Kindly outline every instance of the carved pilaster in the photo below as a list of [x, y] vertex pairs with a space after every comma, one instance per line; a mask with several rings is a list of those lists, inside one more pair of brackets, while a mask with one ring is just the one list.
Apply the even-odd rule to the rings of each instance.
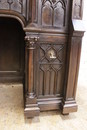
[[80, 62], [81, 46], [82, 42], [82, 38], [84, 34], [84, 29], [83, 22], [80, 20], [72, 20], [72, 26], [70, 32], [68, 47], [68, 51], [69, 50], [67, 54], [67, 68], [66, 72], [65, 85], [64, 95], [62, 105], [63, 110], [62, 113], [65, 114], [72, 112], [76, 112], [77, 110], [77, 105], [75, 100], [76, 94], [77, 84], [78, 78], [79, 66]]
[[37, 0], [30, 0], [29, 3], [29, 24], [30, 22], [29, 26], [33, 27], [37, 26]]
[[27, 81], [26, 85], [27, 89], [25, 103], [26, 101], [25, 106], [25, 114], [27, 117], [31, 117], [36, 116], [38, 115], [40, 110], [39, 110], [37, 102], [37, 98], [34, 91], [34, 51], [36, 48], [36, 43], [38, 39], [38, 37], [33, 37], [27, 36], [25, 37], [26, 45], [26, 50], [25, 48], [26, 52], [26, 57], [27, 55], [26, 61], [27, 59], [26, 64], [28, 64], [24, 67], [26, 67], [26, 83]]
[[26, 43], [26, 49], [28, 56], [28, 67], [27, 65], [28, 69], [27, 76], [28, 74], [27, 78], [28, 76], [28, 92], [29, 96], [33, 98], [35, 96], [34, 93], [34, 51], [36, 47], [36, 43], [38, 39], [38, 37], [31, 37], [27, 36], [25, 37]]
[[83, 11], [82, 13], [83, 9], [83, 0], [73, 0], [73, 19], [82, 19]]

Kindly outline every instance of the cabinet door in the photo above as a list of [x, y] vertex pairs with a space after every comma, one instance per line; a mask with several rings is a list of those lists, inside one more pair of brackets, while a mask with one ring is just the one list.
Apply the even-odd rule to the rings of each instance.
[[[59, 38], [59, 39], [56, 40], [58, 41], [48, 42], [50, 41], [45, 42], [47, 41], [42, 42], [38, 42], [37, 47], [37, 49], [35, 53], [36, 59], [35, 57], [36, 62], [35, 66], [36, 68], [35, 73], [36, 71], [36, 76], [35, 74], [36, 80], [36, 84], [35, 82], [36, 88], [36, 92], [38, 96], [38, 97], [53, 96], [62, 96], [63, 92], [64, 83], [65, 69], [66, 53], [66, 48], [67, 44], [65, 39], [65, 42], [64, 40]], [[46, 40], [46, 37], [45, 38]]]

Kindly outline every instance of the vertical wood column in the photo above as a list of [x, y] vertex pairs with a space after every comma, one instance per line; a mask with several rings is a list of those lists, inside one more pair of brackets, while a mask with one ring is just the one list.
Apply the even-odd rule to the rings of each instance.
[[67, 114], [68, 113], [77, 111], [77, 105], [75, 100], [76, 94], [77, 85], [78, 77], [79, 68], [80, 60], [81, 46], [82, 42], [82, 38], [84, 34], [84, 29], [83, 24], [81, 20], [72, 20], [72, 26], [70, 32], [69, 40], [68, 45], [67, 61], [66, 75], [65, 78], [66, 76], [65, 81], [65, 87], [63, 100], [62, 104], [63, 108], [63, 114]]
[[28, 66], [27, 72], [28, 70], [27, 75], [27, 79], [28, 91], [28, 95], [33, 98], [35, 96], [34, 91], [34, 51], [36, 47], [35, 48], [36, 44], [35, 46], [37, 39], [38, 38], [34, 38], [32, 37], [27, 36], [25, 37], [26, 43], [26, 48], [28, 60], [27, 58], [28, 62], [27, 60], [27, 68]]
[[26, 72], [26, 78], [27, 78], [26, 80], [27, 84], [26, 82], [27, 88], [26, 98], [25, 101], [26, 99], [25, 103], [26, 101], [25, 106], [25, 116], [28, 117], [32, 117], [37, 116], [39, 115], [39, 111], [40, 111], [38, 107], [37, 100], [37, 98], [34, 91], [34, 86], [35, 88], [34, 83], [34, 77], [35, 79], [34, 74], [34, 51], [36, 48], [36, 43], [38, 39], [38, 37], [33, 37], [27, 36], [25, 37], [26, 45], [26, 49], [27, 59], [26, 57], [27, 62], [26, 60], [27, 65], [25, 66], [28, 67], [24, 69], [28, 70]]

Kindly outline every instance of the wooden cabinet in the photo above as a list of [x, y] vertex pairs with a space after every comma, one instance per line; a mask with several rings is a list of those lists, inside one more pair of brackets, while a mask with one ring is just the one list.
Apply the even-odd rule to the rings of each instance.
[[[13, 73], [13, 80], [10, 81], [15, 81], [14, 78], [18, 79], [20, 82], [20, 76], [24, 85], [24, 112], [26, 117], [31, 117], [38, 116], [41, 111], [51, 110], [55, 110], [60, 109], [64, 115], [68, 113], [77, 111], [77, 105], [75, 100], [77, 84], [80, 57], [82, 38], [84, 34], [84, 30], [82, 20], [82, 14], [83, 0], [72, 0], [74, 1], [68, 0], [28, 0], [22, 1], [10, 0], [6, 1], [0, 0], [0, 19], [7, 23], [8, 21], [15, 27], [7, 26], [8, 27], [3, 26], [9, 33], [13, 32], [12, 40], [7, 40], [7, 43], [10, 47], [11, 51], [7, 54], [7, 58], [12, 56], [15, 60], [8, 59], [8, 67], [4, 73], [4, 72], [0, 66], [0, 73], [4, 74], [4, 80], [6, 82], [5, 77], [11, 79], [11, 73]], [[3, 52], [1, 48], [1, 50], [0, 63], [4, 64], [5, 47], [3, 47]], [[1, 47], [5, 44], [6, 40], [1, 40], [4, 34], [6, 32], [1, 31], [3, 32], [0, 39], [1, 41], [0, 44]], [[15, 74], [14, 70], [20, 74], [19, 79]], [[12, 63], [10, 74], [7, 69], [10, 67], [10, 63]], [[1, 83], [3, 78], [0, 74]], [[9, 47], [6, 47], [6, 51], [8, 51]], [[12, 48], [10, 43], [14, 46]], [[0, 21], [0, 27], [2, 24]], [[7, 33], [6, 37], [9, 37]], [[14, 25], [12, 22], [13, 19]], [[8, 30], [11, 28], [11, 31]], [[17, 26], [17, 31], [16, 29]], [[13, 33], [16, 32], [18, 33]], [[4, 67], [5, 69], [5, 64]]]

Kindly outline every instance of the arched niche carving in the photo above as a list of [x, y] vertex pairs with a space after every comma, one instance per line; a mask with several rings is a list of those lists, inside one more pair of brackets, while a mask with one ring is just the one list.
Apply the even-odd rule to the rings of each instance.
[[52, 9], [51, 4], [49, 1], [45, 1], [47, 2], [43, 3], [42, 8], [42, 25], [45, 26], [52, 26], [52, 11], [53, 13]]
[[65, 6], [63, 2], [61, 1], [60, 1], [55, 5], [54, 12], [54, 19], [53, 26], [60, 27], [66, 26], [65, 25]]

